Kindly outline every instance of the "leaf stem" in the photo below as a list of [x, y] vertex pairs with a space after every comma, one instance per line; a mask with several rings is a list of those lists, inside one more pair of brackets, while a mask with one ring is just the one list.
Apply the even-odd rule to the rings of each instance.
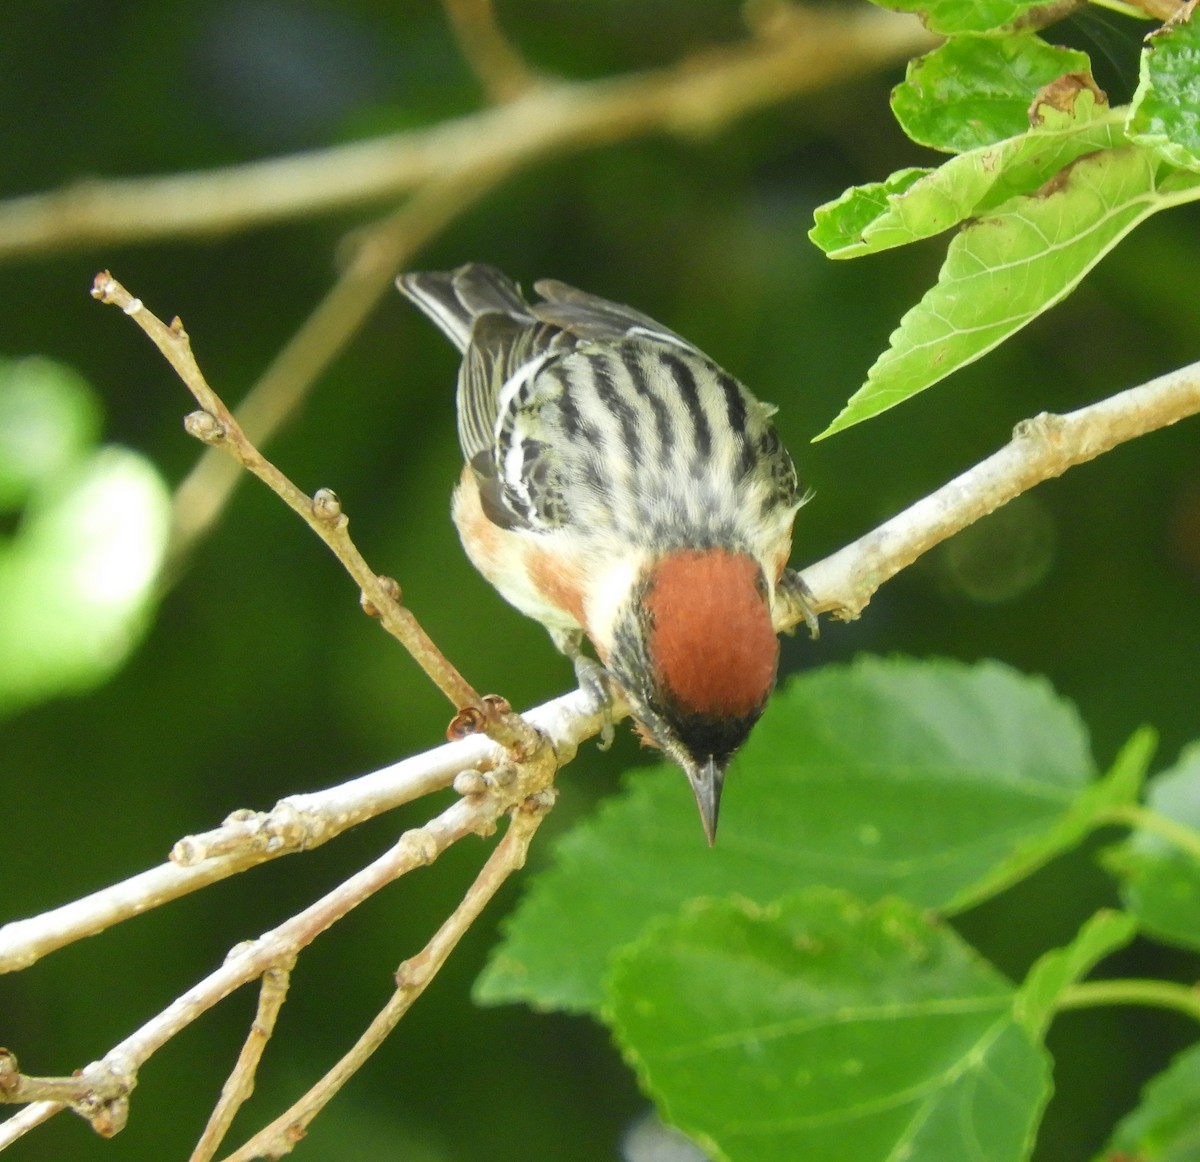
[[1200, 833], [1195, 829], [1140, 804], [1131, 803], [1115, 806], [1098, 817], [1097, 824], [1123, 824], [1156, 836], [1166, 841], [1200, 862]]
[[1083, 982], [1071, 986], [1062, 993], [1057, 1006], [1058, 1011], [1110, 1005], [1140, 1005], [1175, 1010], [1200, 1022], [1200, 988], [1156, 979], [1113, 979]]

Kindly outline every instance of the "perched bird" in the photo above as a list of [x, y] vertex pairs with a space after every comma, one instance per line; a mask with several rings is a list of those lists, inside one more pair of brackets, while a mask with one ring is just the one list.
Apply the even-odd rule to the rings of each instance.
[[[803, 502], [792, 462], [769, 420], [774, 412], [691, 343], [635, 310], [548, 279], [534, 284], [543, 301], [529, 304], [511, 279], [488, 265], [468, 264], [451, 272], [402, 274], [396, 284], [462, 351], [457, 398], [458, 435], [466, 463], [452, 501], [452, 515], [470, 560], [509, 602], [547, 627], [557, 647], [574, 661], [582, 686], [595, 690], [598, 676], [619, 685], [644, 736], [686, 771], [710, 845], [714, 840], [725, 770], [761, 714], [775, 683], [779, 650], [772, 614], [779, 586], [787, 585], [811, 625], [802, 582], [787, 566], [794, 514]], [[605, 670], [582, 654], [583, 636], [590, 640]]]

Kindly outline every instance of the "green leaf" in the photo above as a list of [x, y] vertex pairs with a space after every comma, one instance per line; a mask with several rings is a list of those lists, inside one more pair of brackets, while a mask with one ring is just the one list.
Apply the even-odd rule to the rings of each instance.
[[[810, 240], [833, 258], [850, 257], [886, 247], [878, 246], [868, 248], [860, 245], [876, 220], [893, 211], [894, 201], [923, 179], [941, 171], [924, 168], [907, 168], [895, 172], [885, 181], [850, 188], [837, 199], [818, 207], [814, 215], [814, 225], [809, 232]], [[891, 243], [896, 246], [914, 239], [914, 234]], [[940, 226], [932, 234], [948, 227]]]
[[[1175, 767], [1150, 781], [1147, 802], [1148, 811], [1169, 821], [1167, 828], [1152, 830], [1150, 826], [1139, 827], [1128, 841], [1106, 853], [1105, 864], [1122, 879], [1122, 897], [1127, 907], [1134, 913], [1145, 930], [1162, 939], [1192, 950], [1200, 950], [1200, 857], [1195, 849], [1200, 846], [1200, 743], [1194, 743], [1185, 749]], [[1193, 851], [1184, 849], [1166, 834], [1172, 824], [1185, 830], [1193, 845]]]
[[949, 929], [933, 924], [916, 907], [894, 899], [868, 906], [843, 893], [815, 888], [764, 908], [742, 900], [699, 901], [678, 915], [661, 920], [618, 956], [608, 982], [605, 1016], [625, 1054], [669, 1121], [728, 1162], [872, 1162], [876, 1160], [1012, 1162], [1029, 1157], [1033, 1133], [1050, 1089], [1047, 1057], [1012, 1019], [1010, 984]]
[[1074, 115], [1047, 110], [1042, 126], [1019, 136], [960, 155], [934, 170], [902, 169], [885, 182], [856, 187], [814, 211], [815, 225], [808, 236], [833, 259], [853, 258], [930, 237], [972, 217], [997, 209], [1018, 195], [1035, 192], [1080, 157], [1124, 144], [1122, 114], [1109, 111], [1096, 115], [1093, 95], [1084, 89], [1077, 97]]
[[24, 514], [18, 535], [0, 550], [0, 714], [52, 696], [87, 689], [108, 677], [126, 658], [144, 627], [169, 529], [170, 501], [166, 487], [151, 463], [128, 449], [107, 446], [41, 486]]
[[1001, 38], [957, 37], [908, 65], [905, 80], [893, 90], [891, 102], [894, 115], [912, 141], [954, 154], [974, 149], [1022, 134], [1030, 128], [1030, 105], [1040, 89], [1066, 74], [1090, 72], [1090, 61], [1085, 53], [1052, 46], [1031, 32]]
[[933, 32], [946, 35], [986, 32], [1000, 29], [1017, 21], [1029, 11], [1044, 4], [1044, 0], [871, 0], [879, 6], [893, 11], [919, 14], [923, 24]]
[[1151, 1081], [1144, 1089], [1140, 1105], [1119, 1123], [1108, 1146], [1096, 1162], [1115, 1162], [1119, 1159], [1140, 1162], [1194, 1162], [1200, 1155], [1200, 1045], [1194, 1045], [1175, 1058], [1167, 1070]]
[[1083, 978], [1100, 960], [1132, 941], [1137, 931], [1136, 919], [1126, 913], [1106, 909], [1098, 912], [1087, 921], [1070, 945], [1045, 954], [1034, 964], [1019, 992], [1014, 1005], [1014, 1017], [1032, 1039], [1040, 1043], [1058, 1007], [1060, 999], [1067, 988]]
[[720, 837], [714, 851], [703, 845], [686, 780], [674, 767], [640, 772], [629, 780], [625, 793], [559, 842], [553, 866], [538, 876], [506, 926], [506, 935], [476, 986], [476, 998], [486, 1004], [517, 1000], [551, 1008], [595, 1009], [610, 951], [634, 938], [648, 920], [698, 895], [740, 894], [764, 904], [799, 886], [825, 884], [846, 888], [869, 900], [896, 893], [923, 907], [946, 908], [971, 900], [1018, 854], [1025, 871], [1050, 857], [1069, 837], [1062, 829], [1077, 799], [1095, 776], [1085, 730], [1076, 713], [1043, 680], [1027, 678], [999, 664], [866, 659], [845, 667], [830, 667], [799, 677], [775, 698], [727, 780]]
[[22, 507], [36, 487], [60, 474], [89, 449], [100, 433], [101, 408], [90, 386], [73, 369], [42, 357], [33, 356], [17, 360], [0, 360], [0, 510]]
[[1122, 749], [1112, 768], [1106, 775], [1077, 794], [1067, 810], [1055, 825], [1032, 835], [1023, 843], [1015, 846], [1009, 855], [996, 861], [988, 873], [956, 896], [946, 910], [960, 911], [990, 897], [1025, 878], [1054, 855], [1073, 848], [1098, 826], [1108, 821], [1112, 812], [1136, 803], [1156, 744], [1156, 737], [1151, 730], [1143, 729], [1134, 733]]
[[1138, 224], [1164, 208], [1200, 198], [1200, 175], [1179, 171], [1163, 176], [1156, 155], [1139, 147], [1128, 147], [1082, 156], [1037, 195], [1015, 198], [959, 232], [951, 243], [936, 285], [904, 316], [887, 349], [869, 371], [867, 381], [818, 440], [889, 409], [986, 353], [1056, 303], [1067, 296], [1098, 261]]
[[1172, 164], [1189, 169], [1200, 169], [1200, 22], [1193, 12], [1188, 20], [1168, 25], [1150, 36], [1141, 56], [1140, 81], [1132, 103], [1129, 130], [1132, 139], [1151, 148]]

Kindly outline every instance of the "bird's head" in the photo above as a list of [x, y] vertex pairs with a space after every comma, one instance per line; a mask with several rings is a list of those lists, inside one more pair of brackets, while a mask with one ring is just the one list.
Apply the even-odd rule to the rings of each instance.
[[648, 738], [684, 769], [692, 786], [709, 843], [714, 841], [726, 767], [761, 715], [775, 682], [780, 647], [772, 625], [767, 581], [757, 561], [748, 554], [721, 549], [683, 549], [656, 558], [646, 568], [616, 627], [616, 636], [607, 663], [628, 696], [633, 713]]

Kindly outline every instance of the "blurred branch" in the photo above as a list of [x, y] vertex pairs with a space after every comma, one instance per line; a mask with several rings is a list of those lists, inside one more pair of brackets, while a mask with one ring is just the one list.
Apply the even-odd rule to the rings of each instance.
[[515, 99], [536, 83], [536, 79], [522, 58], [505, 36], [497, 23], [492, 0], [442, 0], [459, 44], [460, 50], [488, 95], [495, 102], [500, 103]]
[[[814, 598], [814, 609], [847, 620], [858, 617], [878, 588], [927, 551], [1034, 486], [1113, 449], [1120, 444], [1200, 412], [1200, 366], [1200, 361], [1066, 415], [1043, 414], [1017, 425], [1010, 444], [854, 542], [802, 572]], [[779, 628], [790, 628], [802, 619], [799, 609], [790, 611]]]
[[[263, 445], [299, 406], [319, 376], [355, 334], [400, 269], [416, 251], [474, 202], [487, 195], [510, 171], [496, 160], [450, 168], [430, 181], [397, 212], [355, 233], [352, 256], [329, 292], [277, 355], [234, 412], [250, 441]], [[215, 523], [243, 475], [234, 461], [209, 449], [175, 491], [168, 572], [177, 572], [183, 560]]]
[[713, 49], [656, 72], [596, 81], [541, 83], [504, 105], [427, 128], [267, 161], [169, 176], [85, 181], [48, 193], [19, 197], [0, 204], [0, 258], [65, 248], [229, 233], [261, 225], [389, 200], [438, 180], [451, 171], [497, 166], [510, 170], [572, 150], [594, 147], [657, 131], [689, 135], [709, 134], [753, 110], [859, 76], [932, 47], [937, 40], [914, 19], [862, 5], [837, 9], [797, 8], [790, 20], [778, 22], [779, 34], [727, 48]]

